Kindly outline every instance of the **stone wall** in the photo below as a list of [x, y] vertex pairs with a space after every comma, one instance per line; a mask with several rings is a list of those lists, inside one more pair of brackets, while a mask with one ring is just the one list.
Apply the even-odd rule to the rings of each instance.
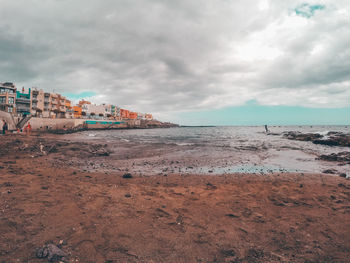
[[38, 118], [34, 117], [29, 120], [29, 122], [31, 125], [33, 130], [45, 130], [49, 129], [52, 130], [68, 128], [73, 128], [83, 124], [86, 120], [84, 119], [62, 119], [42, 118]]
[[12, 114], [4, 111], [0, 111], [0, 129], [2, 130], [3, 121], [5, 121], [8, 125], [8, 129], [11, 130], [15, 130], [16, 128], [16, 121], [13, 117]]

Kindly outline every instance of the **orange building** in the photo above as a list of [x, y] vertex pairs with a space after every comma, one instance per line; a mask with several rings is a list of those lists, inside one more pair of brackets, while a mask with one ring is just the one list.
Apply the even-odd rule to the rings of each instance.
[[130, 112], [129, 115], [129, 119], [137, 119], [138, 115], [136, 112]]
[[129, 119], [129, 110], [124, 109], [120, 109], [120, 114], [123, 120], [124, 119]]
[[67, 109], [71, 109], [71, 101], [67, 100], [65, 100], [65, 105]]
[[86, 102], [83, 98], [83, 100], [79, 101], [78, 106], [80, 106], [80, 107], [85, 104], [91, 104], [91, 102], [87, 101]]
[[79, 106], [73, 106], [74, 116], [74, 118], [81, 118], [82, 116], [82, 108]]

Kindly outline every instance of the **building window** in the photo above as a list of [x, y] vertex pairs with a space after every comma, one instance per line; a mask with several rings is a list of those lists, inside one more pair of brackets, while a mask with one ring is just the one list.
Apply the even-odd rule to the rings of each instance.
[[6, 97], [0, 97], [0, 103], [6, 103]]
[[14, 104], [14, 98], [13, 97], [9, 97], [8, 102], [10, 104]]
[[11, 112], [9, 113], [13, 112], [13, 107], [8, 107], [8, 112]]

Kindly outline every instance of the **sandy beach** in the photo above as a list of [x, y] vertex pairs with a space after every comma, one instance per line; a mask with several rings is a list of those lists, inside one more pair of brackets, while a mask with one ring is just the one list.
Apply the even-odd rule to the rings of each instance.
[[[350, 249], [350, 181], [337, 175], [277, 172], [262, 175], [239, 173], [219, 175], [212, 174], [180, 173], [176, 169], [157, 173], [151, 171], [144, 155], [157, 157], [163, 151], [171, 152], [173, 146], [149, 148], [147, 153], [120, 147], [114, 155], [107, 146], [91, 141], [68, 140], [64, 135], [34, 135], [30, 136], [14, 135], [1, 136], [0, 145], [0, 262], [47, 262], [47, 258], [39, 259], [36, 254], [37, 249], [48, 243], [57, 244], [67, 255], [65, 262], [262, 262], [348, 262]], [[172, 162], [182, 171], [192, 168], [178, 155]], [[147, 169], [142, 173], [134, 173], [127, 168], [142, 162]], [[118, 166], [108, 167], [108, 158], [120, 156]], [[131, 178], [122, 178], [127, 172], [131, 172]]]

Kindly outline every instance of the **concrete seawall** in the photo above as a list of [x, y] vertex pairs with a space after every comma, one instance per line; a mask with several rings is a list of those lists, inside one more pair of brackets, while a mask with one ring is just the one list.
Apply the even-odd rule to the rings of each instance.
[[0, 124], [1, 124], [0, 128], [2, 129], [2, 125], [4, 120], [8, 125], [8, 129], [11, 130], [15, 130], [16, 128], [17, 119], [14, 118], [11, 113], [6, 112], [4, 111], [0, 111]]
[[86, 119], [62, 119], [42, 118], [31, 118], [29, 121], [31, 125], [33, 130], [55, 130], [68, 129], [72, 129], [78, 127], [80, 124], [81, 126], [85, 123]]
[[79, 128], [92, 129], [110, 129], [145, 128], [163, 128], [176, 127], [177, 125], [169, 123], [165, 123], [153, 120], [125, 120], [121, 121], [107, 120], [85, 119], [62, 119], [40, 118], [31, 118], [29, 122], [30, 122], [33, 130], [43, 131], [50, 130], [71, 130]]
[[[32, 117], [28, 121], [23, 123], [24, 126], [21, 125], [22, 130], [30, 122], [33, 131], [62, 131], [66, 130], [75, 131], [82, 129], [135, 129], [142, 128], [140, 129], [155, 128], [162, 128], [177, 127], [178, 125], [170, 123], [166, 123], [155, 120], [124, 120], [120, 121], [110, 120], [82, 119], [54, 118], [45, 118]], [[10, 130], [17, 130], [16, 125], [20, 122], [22, 118], [18, 117], [14, 117], [11, 113], [0, 111], [0, 122], [2, 125], [2, 121], [6, 121]]]

